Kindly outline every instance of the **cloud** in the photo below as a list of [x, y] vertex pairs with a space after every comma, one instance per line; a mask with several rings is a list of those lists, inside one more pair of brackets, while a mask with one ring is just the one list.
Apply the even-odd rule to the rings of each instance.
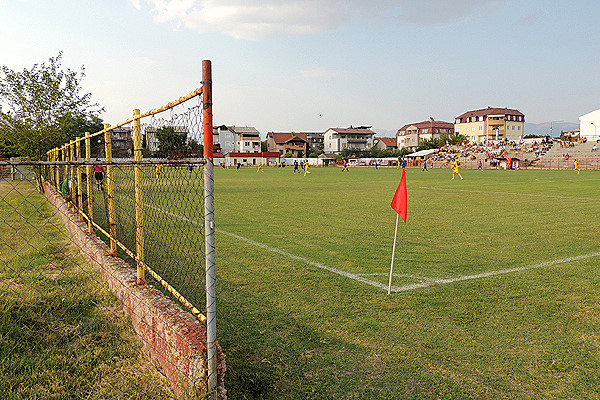
[[[283, 35], [290, 36], [305, 35], [335, 29], [356, 19], [370, 20], [371, 22], [408, 23], [419, 25], [435, 25], [446, 24], [465, 19], [475, 11], [501, 3], [508, 0], [372, 0], [368, 1], [360, 0], [143, 0], [150, 8], [156, 22], [173, 22], [178, 28], [182, 27], [200, 32], [218, 32], [239, 39], [254, 40]], [[140, 10], [142, 0], [130, 0], [133, 5]]]

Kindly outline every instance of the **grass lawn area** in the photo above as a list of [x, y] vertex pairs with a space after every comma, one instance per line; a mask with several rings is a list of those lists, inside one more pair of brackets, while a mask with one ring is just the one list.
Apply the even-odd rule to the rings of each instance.
[[[389, 207], [402, 173], [396, 169], [355, 168], [343, 173], [339, 167], [311, 168], [310, 176], [293, 175], [292, 168], [240, 169], [215, 169], [219, 340], [228, 357], [226, 384], [230, 399], [262, 398], [285, 399], [478, 398], [482, 399], [599, 398], [600, 377], [600, 258], [596, 219], [600, 212], [600, 172], [536, 171], [460, 170], [465, 179], [451, 181], [451, 171], [407, 169], [408, 223], [399, 227], [393, 285], [399, 287], [422, 282], [424, 287], [387, 294], [385, 289], [356, 280], [356, 276], [387, 285], [396, 213]], [[505, 272], [490, 276], [476, 276], [495, 271]]]
[[142, 346], [114, 296], [105, 289], [100, 275], [83, 262], [75, 246], [69, 242], [68, 235], [52, 208], [30, 183], [16, 183], [0, 182], [0, 391], [3, 399], [164, 399], [173, 398], [170, 387]]

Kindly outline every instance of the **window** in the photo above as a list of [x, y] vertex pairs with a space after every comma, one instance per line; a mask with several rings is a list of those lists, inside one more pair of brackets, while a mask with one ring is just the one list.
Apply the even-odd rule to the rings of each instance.
[[483, 130], [483, 126], [479, 126], [479, 131], [482, 131]]
[[250, 142], [244, 142], [245, 147], [246, 146], [250, 146]]
[[517, 129], [520, 130], [521, 130], [521, 126], [518, 126]]

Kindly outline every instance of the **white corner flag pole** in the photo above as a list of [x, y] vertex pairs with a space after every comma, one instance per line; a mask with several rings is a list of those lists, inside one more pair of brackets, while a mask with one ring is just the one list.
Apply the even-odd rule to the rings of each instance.
[[391, 294], [392, 278], [393, 274], [393, 270], [395, 254], [396, 243], [397, 239], [397, 235], [399, 219], [399, 215], [400, 214], [396, 213], [396, 221], [394, 239], [393, 243], [393, 247], [391, 263], [389, 279], [388, 291], [388, 295]]

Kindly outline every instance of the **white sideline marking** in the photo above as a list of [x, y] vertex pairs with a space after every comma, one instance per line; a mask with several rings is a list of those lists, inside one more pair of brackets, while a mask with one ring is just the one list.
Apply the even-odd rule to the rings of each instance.
[[[543, 267], [555, 265], [600, 256], [600, 252], [596, 252], [583, 255], [576, 256], [550, 261], [537, 264], [501, 270], [485, 272], [480, 274], [460, 276], [453, 278], [437, 279], [431, 278], [429, 282], [423, 283], [408, 284], [400, 287], [392, 288], [392, 291], [397, 292], [402, 292], [430, 286], [433, 284], [445, 284], [462, 281], [490, 277], [515, 272], [519, 272], [531, 269], [535, 269]], [[421, 278], [425, 280], [429, 278]]]
[[[444, 279], [426, 277], [409, 274], [394, 274], [394, 276], [404, 277], [428, 281], [400, 286], [391, 286], [391, 292], [404, 292], [435, 285], [447, 284], [462, 281], [484, 278], [511, 273], [571, 262], [590, 258], [600, 256], [600, 252], [596, 252], [583, 255], [569, 257], [561, 259], [539, 263], [537, 264], [481, 273], [473, 275], [465, 275], [452, 278], [442, 278]], [[325, 265], [284, 251], [220, 229], [215, 229], [216, 232], [228, 235], [237, 239], [267, 250], [305, 263], [334, 273], [387, 291], [388, 285], [364, 278], [364, 276], [388, 275], [383, 273], [372, 273], [354, 274]], [[145, 203], [145, 206], [198, 226], [203, 225], [196, 221]]]
[[[341, 270], [313, 261], [307, 259], [261, 243], [220, 229], [215, 229], [216, 232], [228, 235], [237, 239], [278, 254], [303, 262], [348, 278], [368, 284], [382, 289], [388, 291], [388, 286], [384, 284], [364, 278], [364, 277]], [[147, 204], [144, 205], [147, 207], [159, 211], [171, 216], [198, 226], [202, 226], [199, 222], [177, 214], [169, 212], [158, 207]], [[392, 290], [401, 288], [392, 285]]]
[[[334, 273], [345, 277], [371, 285], [387, 291], [388, 289], [388, 285], [367, 279], [362, 276], [324, 265], [324, 264], [309, 260], [303, 257], [292, 254], [276, 248], [271, 247], [247, 238], [218, 229], [216, 231], [233, 237], [269, 251], [274, 252], [305, 263]], [[392, 286], [392, 290], [400, 291], [401, 288], [396, 286]]]

